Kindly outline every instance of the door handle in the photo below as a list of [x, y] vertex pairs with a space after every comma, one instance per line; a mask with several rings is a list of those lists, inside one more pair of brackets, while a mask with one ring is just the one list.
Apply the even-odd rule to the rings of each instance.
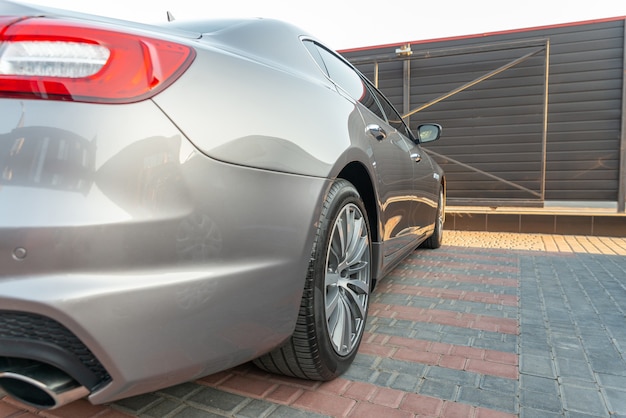
[[412, 153], [410, 156], [416, 163], [421, 161], [421, 155], [418, 153]]
[[373, 137], [379, 141], [381, 141], [385, 139], [387, 135], [384, 129], [380, 126], [376, 124], [370, 124], [366, 126], [366, 132]]

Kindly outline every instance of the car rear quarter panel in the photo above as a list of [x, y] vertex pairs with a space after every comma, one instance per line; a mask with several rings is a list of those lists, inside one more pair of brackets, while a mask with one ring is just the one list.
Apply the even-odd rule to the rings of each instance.
[[281, 63], [258, 61], [252, 57], [216, 49], [207, 44], [197, 48], [198, 54], [193, 65], [174, 86], [156, 97], [155, 101], [200, 150], [218, 160], [254, 167], [320, 177], [328, 177], [347, 150], [356, 145], [351, 142], [364, 135], [363, 121], [354, 103], [337, 93], [334, 86], [320, 72], [299, 39], [294, 37], [291, 53], [300, 57], [302, 68], [288, 67]]

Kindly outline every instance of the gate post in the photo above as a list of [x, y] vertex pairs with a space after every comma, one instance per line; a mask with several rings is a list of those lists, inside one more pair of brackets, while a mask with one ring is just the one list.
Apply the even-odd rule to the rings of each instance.
[[624, 46], [622, 49], [623, 64], [622, 62], [622, 123], [620, 131], [619, 167], [619, 173], [617, 199], [617, 210], [620, 214], [626, 212], [626, 132], [626, 18], [623, 22], [624, 38]]

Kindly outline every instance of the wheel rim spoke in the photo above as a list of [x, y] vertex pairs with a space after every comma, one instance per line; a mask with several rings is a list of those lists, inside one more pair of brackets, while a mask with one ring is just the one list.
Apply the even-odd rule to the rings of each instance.
[[333, 347], [338, 354], [347, 355], [353, 352], [363, 332], [366, 317], [370, 286], [370, 243], [367, 228], [363, 214], [355, 204], [349, 204], [343, 207], [332, 228], [330, 245], [328, 250], [325, 283], [325, 304], [327, 327]]
[[326, 278], [326, 297], [325, 304], [326, 314], [328, 318], [332, 317], [335, 313], [338, 306], [339, 302], [340, 295], [337, 287], [340, 278], [338, 274], [327, 273]]
[[350, 309], [352, 313], [352, 319], [364, 320], [366, 313], [365, 306], [363, 306], [362, 297], [367, 295], [369, 289], [365, 283], [359, 280], [352, 280], [339, 283], [343, 291], [339, 293]]
[[443, 236], [443, 227], [445, 219], [445, 198], [442, 191], [441, 193], [440, 191], [439, 203], [438, 207], [437, 220], [438, 225], [439, 239], [441, 240]]

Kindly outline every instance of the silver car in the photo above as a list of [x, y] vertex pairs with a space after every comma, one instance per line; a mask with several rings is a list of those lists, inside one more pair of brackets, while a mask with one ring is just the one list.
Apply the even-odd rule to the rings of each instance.
[[300, 29], [278, 21], [264, 19], [203, 21], [144, 25], [0, 0], [0, 387], [11, 396], [38, 408], [54, 408], [86, 396], [94, 405], [151, 391], [210, 374], [252, 360], [264, 370], [307, 379], [329, 380], [346, 371], [357, 353], [367, 316], [369, 296], [376, 282], [418, 246], [439, 247], [442, 240], [446, 184], [442, 170], [419, 145], [440, 137], [440, 125], [421, 124], [414, 135], [382, 94], [343, 58]]

